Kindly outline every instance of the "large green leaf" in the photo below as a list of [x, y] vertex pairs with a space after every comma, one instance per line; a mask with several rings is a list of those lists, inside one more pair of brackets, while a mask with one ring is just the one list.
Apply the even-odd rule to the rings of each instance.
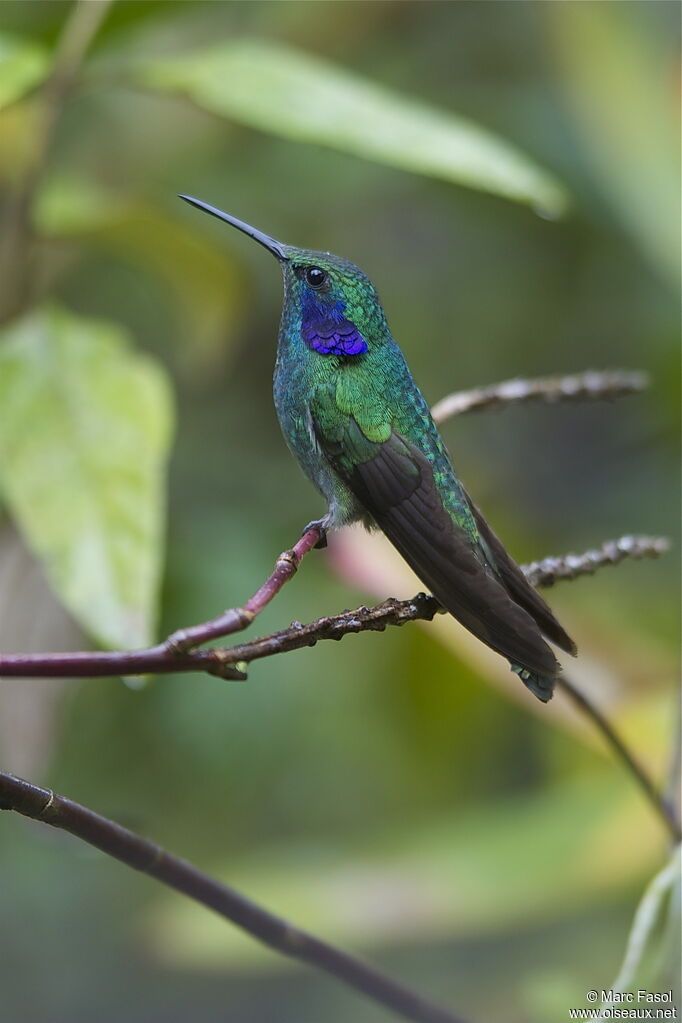
[[30, 547], [43, 560], [49, 579], [64, 602], [89, 633], [106, 645], [136, 646], [148, 642], [153, 632], [163, 543], [165, 465], [170, 441], [171, 409], [168, 386], [160, 367], [132, 351], [122, 331], [114, 324], [80, 318], [64, 310], [49, 307], [8, 326], [0, 333], [0, 491]]
[[49, 60], [47, 52], [34, 43], [9, 35], [0, 33], [0, 108], [17, 100], [43, 79], [49, 70]]
[[286, 138], [322, 144], [411, 171], [430, 175], [535, 205], [550, 216], [562, 213], [567, 199], [562, 187], [547, 173], [505, 141], [468, 120], [405, 97], [325, 61], [277, 43], [244, 39], [187, 55], [151, 61], [137, 72], [144, 85], [183, 92], [205, 109]]

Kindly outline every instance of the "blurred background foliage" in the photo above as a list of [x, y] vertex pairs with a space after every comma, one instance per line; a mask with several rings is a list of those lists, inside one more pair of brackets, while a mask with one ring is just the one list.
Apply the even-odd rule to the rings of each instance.
[[[109, 6], [54, 124], [54, 57], [68, 64], [84, 20], [71, 3], [5, 1], [0, 11], [0, 185], [3, 201], [0, 367], [0, 643], [3, 650], [73, 648], [91, 638], [110, 646], [135, 644], [243, 601], [321, 505], [283, 446], [272, 406], [270, 384], [281, 295], [277, 271], [256, 246], [179, 204], [176, 192], [195, 193], [289, 242], [334, 251], [360, 263], [376, 281], [395, 333], [427, 398], [504, 378], [620, 365], [650, 371], [651, 391], [618, 403], [522, 408], [458, 419], [443, 430], [467, 486], [519, 560], [586, 547], [625, 532], [676, 533], [679, 516], [679, 10], [672, 2], [471, 3], [121, 2]], [[354, 948], [475, 1020], [532, 1023], [562, 1020], [588, 989], [612, 986], [639, 893], [666, 856], [663, 830], [619, 766], [559, 699], [541, 709], [449, 621], [359, 637], [256, 664], [244, 686], [204, 677], [168, 677], [136, 691], [118, 681], [1, 683], [1, 766], [51, 785], [158, 840], [305, 927]], [[84, 1020], [378, 1020], [386, 1015], [313, 972], [294, 969], [206, 914], [88, 849], [23, 821], [3, 819], [0, 834], [0, 979], [6, 1020]], [[658, 779], [669, 771], [679, 664], [677, 557], [627, 565], [557, 589], [551, 600], [582, 650], [572, 674], [610, 715]], [[350, 530], [313, 558], [259, 622], [259, 632], [387, 595], [407, 596], [416, 584], [380, 541]], [[637, 977], [663, 986], [670, 941]], [[663, 901], [651, 918], [657, 939], [670, 928]]]

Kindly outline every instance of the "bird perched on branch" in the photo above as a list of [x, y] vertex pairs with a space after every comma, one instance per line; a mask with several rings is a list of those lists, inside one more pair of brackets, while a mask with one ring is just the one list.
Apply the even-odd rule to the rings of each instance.
[[380, 528], [445, 609], [480, 640], [506, 658], [527, 687], [544, 703], [551, 698], [560, 666], [542, 635], [573, 656], [577, 647], [496, 537], [459, 481], [427, 405], [392, 335], [372, 281], [356, 265], [331, 254], [285, 245], [245, 223], [198, 199], [182, 195], [184, 200], [234, 226], [265, 247], [279, 261], [284, 281], [284, 299], [274, 379], [274, 401], [285, 439], [302, 468], [328, 502], [328, 513], [314, 524], [324, 531], [357, 521]]

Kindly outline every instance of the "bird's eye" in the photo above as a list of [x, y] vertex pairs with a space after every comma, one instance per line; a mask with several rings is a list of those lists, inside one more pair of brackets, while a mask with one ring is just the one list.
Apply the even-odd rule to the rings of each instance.
[[328, 278], [328, 274], [320, 268], [315, 266], [308, 266], [305, 271], [305, 279], [307, 284], [313, 289], [318, 290], [325, 284]]

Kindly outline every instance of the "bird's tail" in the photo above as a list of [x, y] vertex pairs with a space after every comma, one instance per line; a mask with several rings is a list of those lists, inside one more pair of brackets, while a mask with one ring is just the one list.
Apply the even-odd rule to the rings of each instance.
[[526, 686], [537, 698], [546, 703], [552, 698], [556, 680], [556, 676], [543, 675], [529, 670], [510, 662], [511, 670], [516, 673]]

